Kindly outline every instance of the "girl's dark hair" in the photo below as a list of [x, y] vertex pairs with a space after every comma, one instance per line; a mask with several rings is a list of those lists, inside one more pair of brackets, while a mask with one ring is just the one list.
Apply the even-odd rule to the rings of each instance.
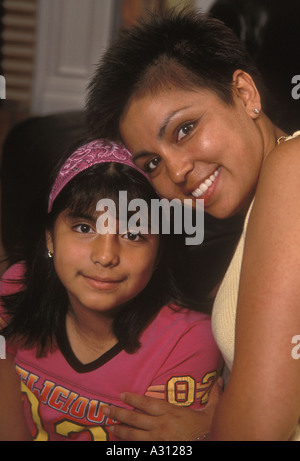
[[171, 11], [161, 14], [150, 13], [136, 25], [120, 31], [120, 34], [103, 56], [90, 83], [87, 102], [87, 120], [92, 136], [105, 136], [112, 139], [120, 139], [119, 126], [120, 119], [131, 96], [156, 91], [170, 83], [184, 89], [206, 88], [213, 91], [228, 104], [232, 103], [232, 77], [235, 70], [242, 69], [252, 76], [262, 96], [264, 87], [259, 73], [251, 58], [234, 33], [221, 22], [206, 15], [192, 10]]
[[[139, 198], [145, 200], [149, 206], [151, 200], [159, 198], [145, 177], [129, 166], [116, 163], [105, 163], [99, 165], [95, 165], [80, 173], [68, 183], [55, 200], [50, 214], [46, 217], [45, 224], [35, 248], [26, 249], [18, 259], [24, 261], [25, 273], [22, 281], [24, 289], [14, 294], [2, 297], [2, 302], [9, 319], [9, 324], [0, 332], [8, 339], [17, 339], [26, 347], [37, 346], [39, 355], [43, 355], [58, 337], [65, 318], [68, 306], [68, 298], [66, 290], [60, 281], [53, 266], [53, 261], [47, 257], [45, 229], [52, 229], [59, 214], [66, 209], [79, 215], [85, 215], [89, 212], [94, 215], [99, 198], [110, 198], [118, 201], [118, 191], [127, 191], [129, 201], [134, 198]], [[117, 315], [113, 323], [113, 331], [120, 344], [127, 352], [132, 353], [139, 347], [139, 336], [143, 330], [163, 306], [173, 301], [183, 305], [182, 298], [177, 282], [174, 278], [170, 267], [171, 255], [171, 245], [172, 235], [161, 235], [161, 255], [158, 266], [146, 288], [132, 300]]]

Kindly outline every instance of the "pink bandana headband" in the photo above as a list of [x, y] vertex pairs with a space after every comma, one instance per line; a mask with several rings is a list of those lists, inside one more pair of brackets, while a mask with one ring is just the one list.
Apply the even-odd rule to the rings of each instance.
[[48, 208], [48, 213], [50, 213], [55, 199], [68, 182], [79, 173], [87, 169], [96, 164], [111, 162], [125, 164], [133, 168], [143, 174], [148, 179], [146, 174], [133, 163], [131, 154], [123, 145], [113, 142], [104, 141], [99, 139], [100, 140], [93, 141], [79, 148], [69, 157], [60, 170], [54, 184], [49, 197]]

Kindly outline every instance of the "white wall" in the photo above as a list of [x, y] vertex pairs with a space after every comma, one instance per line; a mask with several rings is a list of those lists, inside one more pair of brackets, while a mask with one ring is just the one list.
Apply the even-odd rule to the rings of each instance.
[[100, 54], [104, 51], [112, 35], [116, 15], [115, 8], [118, 2], [111, 0], [39, 0], [38, 41], [36, 53], [36, 61], [34, 83], [32, 99], [32, 113], [37, 114], [46, 114], [56, 112], [83, 108], [84, 104], [87, 84], [93, 71], [94, 65], [98, 62]]

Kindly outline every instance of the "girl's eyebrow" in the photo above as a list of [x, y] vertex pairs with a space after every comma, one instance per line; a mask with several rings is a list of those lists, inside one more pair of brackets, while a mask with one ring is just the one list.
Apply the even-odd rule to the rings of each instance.
[[76, 219], [82, 219], [88, 221], [95, 222], [96, 220], [95, 216], [93, 216], [87, 213], [81, 213], [83, 212], [78, 213], [74, 212], [70, 212], [66, 213], [66, 215], [67, 218]]

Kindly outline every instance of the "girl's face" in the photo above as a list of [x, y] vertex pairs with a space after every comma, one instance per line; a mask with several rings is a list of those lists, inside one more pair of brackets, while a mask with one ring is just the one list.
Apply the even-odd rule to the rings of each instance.
[[132, 98], [123, 114], [120, 125], [120, 130], [123, 141], [133, 155], [136, 164], [150, 175], [150, 180], [159, 195], [166, 198], [193, 199], [194, 206], [199, 198], [204, 200], [205, 211], [218, 218], [226, 218], [238, 212], [251, 198], [257, 182], [264, 155], [264, 141], [262, 131], [256, 121], [258, 117], [253, 111], [257, 106], [260, 110], [260, 100], [251, 78], [241, 73], [236, 76], [233, 106], [226, 104], [213, 92], [207, 89], [185, 90], [173, 87], [162, 90], [157, 94]]
[[130, 233], [120, 234], [98, 234], [96, 227], [96, 220], [92, 217], [70, 216], [66, 210], [58, 216], [52, 233], [47, 232], [47, 246], [53, 253], [53, 261], [57, 274], [68, 293], [70, 302], [74, 310], [79, 308], [90, 309], [99, 313], [112, 315], [115, 308], [120, 306], [130, 300], [143, 290], [151, 278], [157, 259], [159, 244], [159, 236], [148, 234], [139, 235]]

